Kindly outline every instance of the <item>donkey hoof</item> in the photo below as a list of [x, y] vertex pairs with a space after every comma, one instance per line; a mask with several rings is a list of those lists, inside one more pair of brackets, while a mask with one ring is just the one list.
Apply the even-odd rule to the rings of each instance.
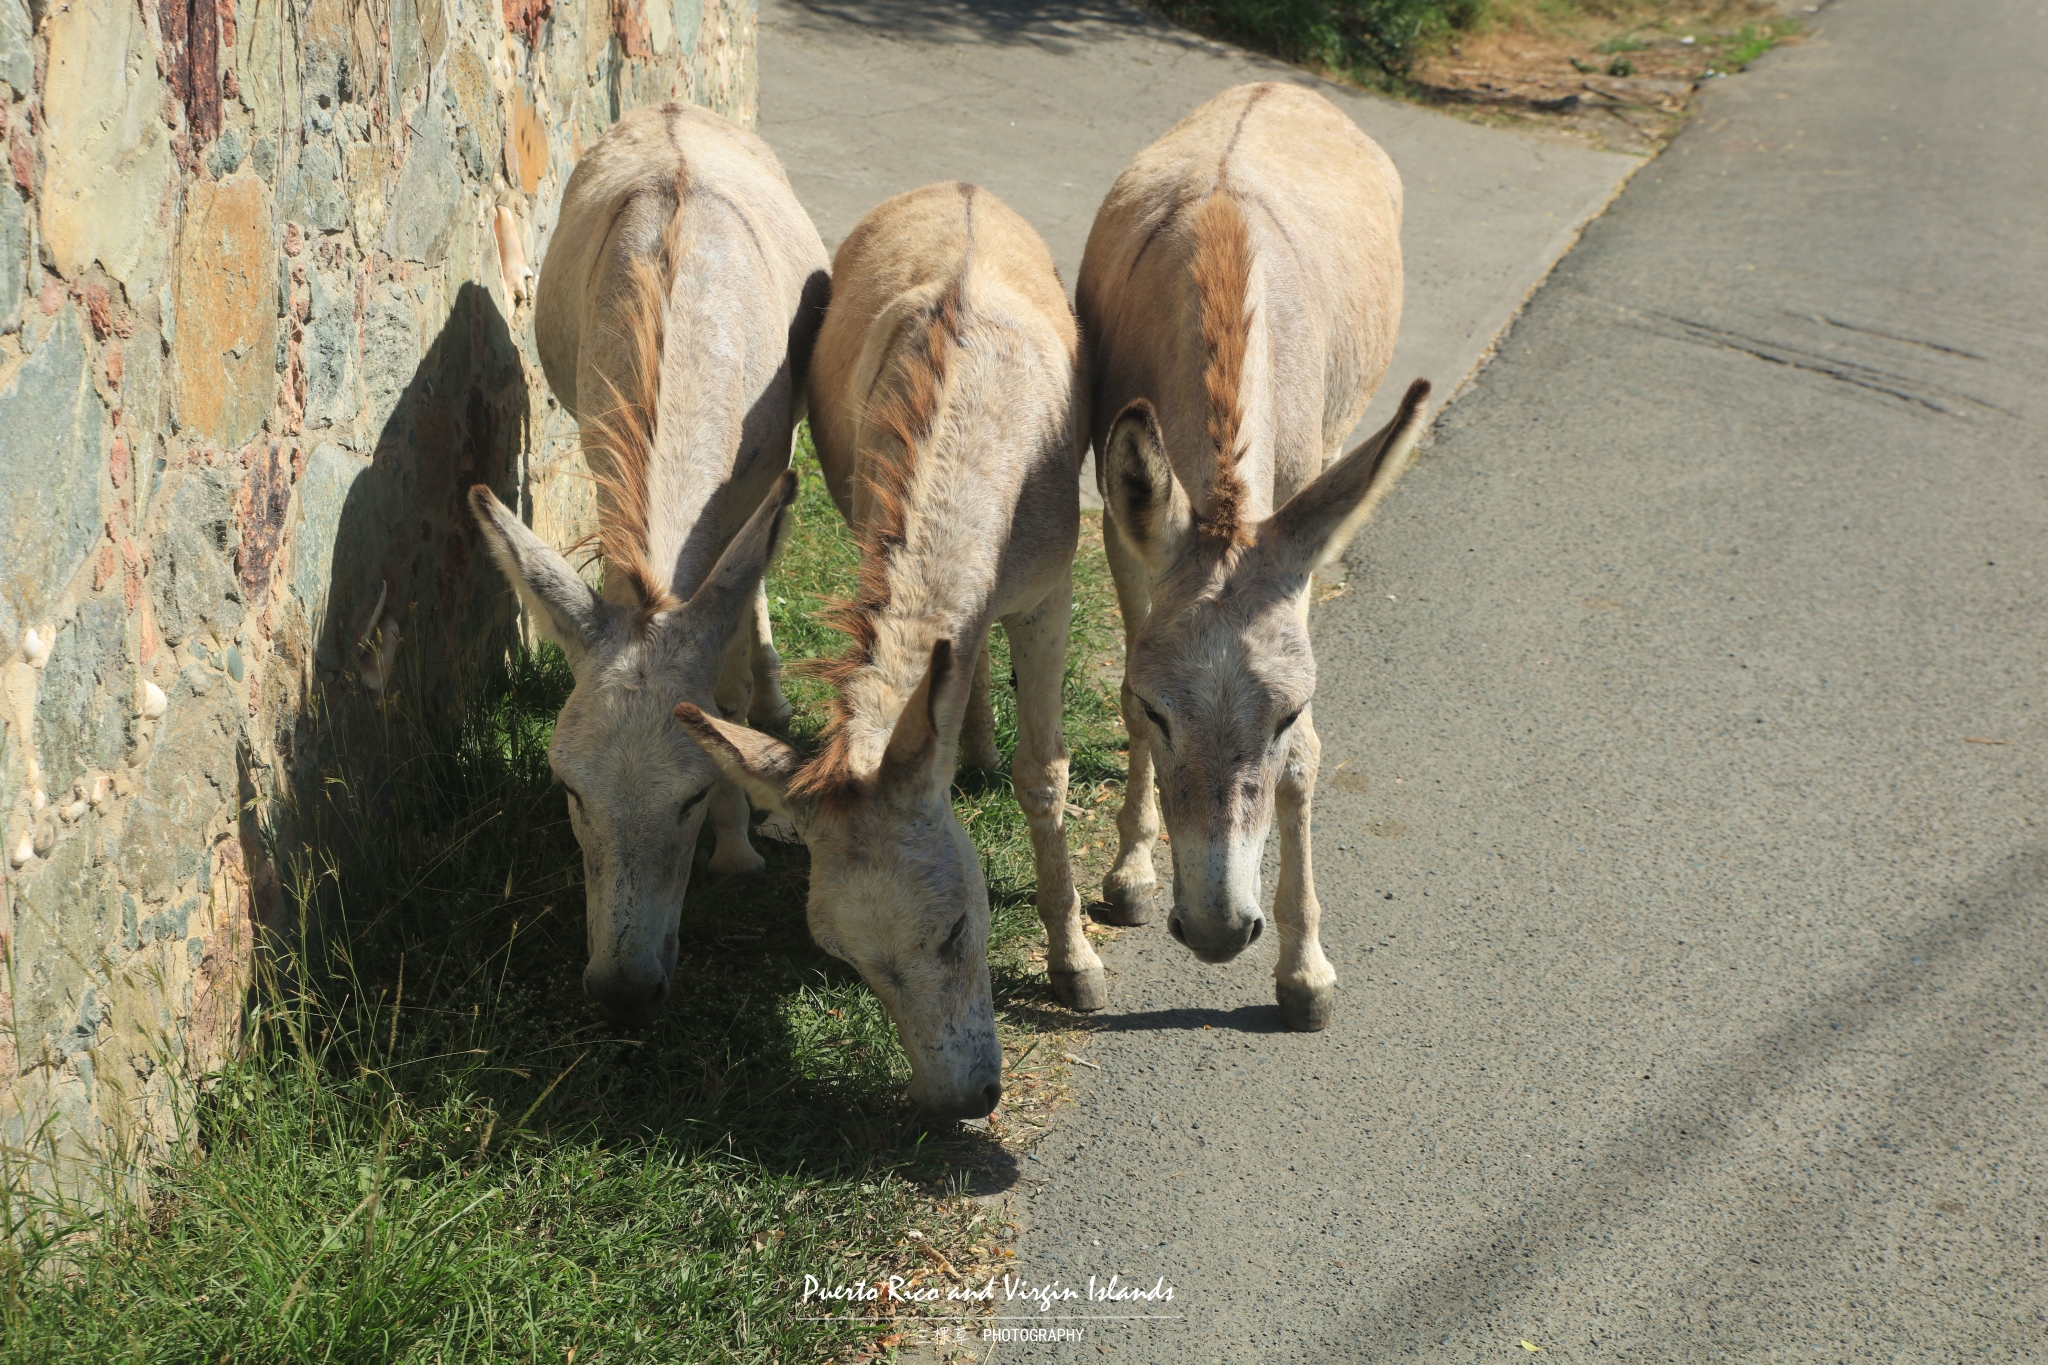
[[1079, 971], [1049, 970], [1050, 985], [1055, 996], [1063, 1005], [1080, 1012], [1095, 1012], [1106, 1008], [1109, 1002], [1104, 971], [1100, 967]]
[[733, 876], [744, 877], [758, 875], [765, 870], [766, 862], [762, 855], [749, 846], [743, 845], [738, 851], [730, 854], [724, 849], [716, 850], [706, 865], [712, 874], [723, 877]]
[[1098, 922], [1114, 926], [1133, 927], [1145, 925], [1167, 908], [1171, 897], [1157, 882], [1131, 886], [1120, 887], [1112, 882], [1104, 882], [1104, 901], [1090, 907], [1090, 916]]
[[1276, 991], [1282, 1023], [1287, 1030], [1299, 1032], [1321, 1031], [1329, 1026], [1334, 1012], [1334, 989], [1328, 986], [1315, 987], [1276, 983]]

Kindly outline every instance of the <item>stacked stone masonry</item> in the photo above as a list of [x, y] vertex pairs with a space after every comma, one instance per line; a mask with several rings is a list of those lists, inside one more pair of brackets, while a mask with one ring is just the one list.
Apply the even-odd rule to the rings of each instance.
[[0, 0], [0, 137], [9, 161], [0, 196], [0, 934], [0, 1143], [13, 1159], [129, 1163], [167, 1136], [173, 1089], [234, 1043], [257, 938], [281, 918], [284, 895], [262, 835], [281, 792], [306, 773], [310, 717], [376, 703], [403, 649], [444, 658], [510, 639], [513, 606], [475, 541], [461, 495], [483, 481], [557, 544], [575, 539], [590, 514], [573, 422], [548, 393], [532, 343], [530, 288], [570, 167], [622, 112], [668, 99], [692, 100], [750, 124], [756, 107], [752, 0], [133, 0]]

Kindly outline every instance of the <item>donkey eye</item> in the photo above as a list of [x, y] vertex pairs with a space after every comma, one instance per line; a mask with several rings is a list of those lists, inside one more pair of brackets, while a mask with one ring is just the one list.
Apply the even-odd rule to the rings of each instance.
[[694, 809], [703, 802], [712, 788], [707, 787], [683, 803], [679, 809], [678, 820], [679, 824], [686, 820]]
[[1298, 709], [1281, 720], [1275, 728], [1274, 736], [1276, 740], [1287, 732], [1299, 718], [1301, 713]]
[[1170, 742], [1171, 736], [1170, 727], [1166, 719], [1162, 716], [1149, 705], [1141, 701], [1141, 706], [1146, 716], [1158, 729], [1163, 737]]
[[947, 952], [955, 949], [961, 938], [967, 925], [968, 917], [963, 913], [956, 921], [945, 941], [941, 946], [940, 952]]

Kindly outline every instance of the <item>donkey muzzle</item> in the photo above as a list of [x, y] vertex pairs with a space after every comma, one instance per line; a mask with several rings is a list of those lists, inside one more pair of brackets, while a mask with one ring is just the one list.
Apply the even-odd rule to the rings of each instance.
[[669, 973], [630, 965], [600, 968], [593, 964], [585, 973], [586, 995], [614, 1025], [624, 1028], [641, 1028], [653, 1023], [665, 1006], [670, 989]]
[[1255, 910], [1247, 914], [1203, 915], [1176, 905], [1168, 920], [1169, 933], [1203, 962], [1224, 963], [1232, 960], [1261, 937], [1265, 924], [1265, 917]]

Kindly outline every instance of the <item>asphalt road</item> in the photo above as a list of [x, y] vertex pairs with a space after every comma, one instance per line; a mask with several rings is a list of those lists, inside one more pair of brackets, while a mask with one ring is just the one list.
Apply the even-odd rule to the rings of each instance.
[[998, 1347], [997, 1358], [1197, 1362], [1529, 1359], [1523, 1341], [1565, 1360], [2048, 1360], [2048, 613], [2048, 138], [2043, 122], [2048, 18], [2040, 0], [1842, 0], [1819, 15], [1817, 37], [1713, 88], [1693, 125], [1628, 187], [1544, 286], [1360, 546], [1348, 593], [1317, 610], [1317, 723], [1326, 747], [1315, 844], [1328, 950], [1343, 980], [1336, 1025], [1311, 1037], [1277, 1033], [1269, 942], [1224, 968], [1199, 965], [1154, 924], [1108, 950], [1113, 1002], [1061, 1124], [1022, 1165], [1020, 1271], [1031, 1280], [1172, 1282], [1171, 1305], [1069, 1305], [1068, 1313], [1179, 1313], [1168, 1322], [1087, 1322], [1080, 1345]]

